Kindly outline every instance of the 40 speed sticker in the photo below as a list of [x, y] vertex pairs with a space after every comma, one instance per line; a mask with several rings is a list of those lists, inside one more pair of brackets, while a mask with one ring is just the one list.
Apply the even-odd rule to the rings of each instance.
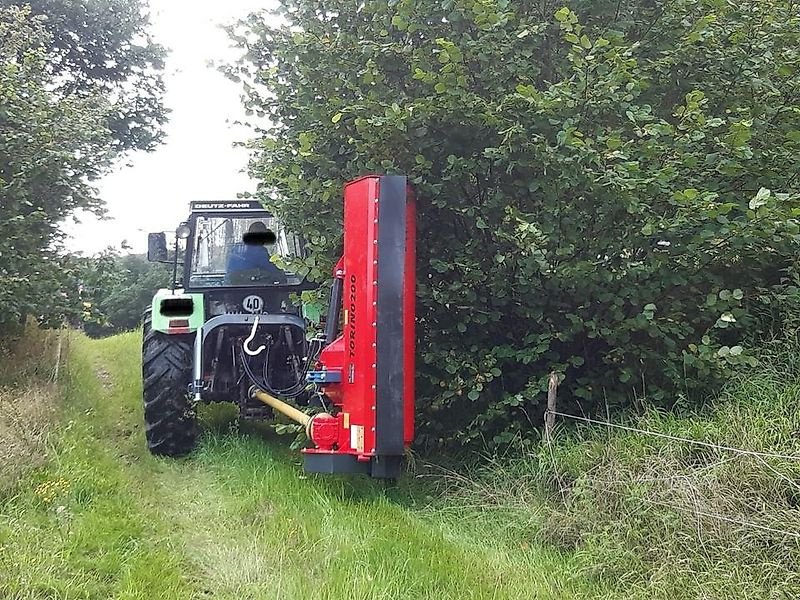
[[244, 298], [242, 302], [242, 306], [245, 311], [252, 313], [261, 313], [263, 308], [264, 303], [263, 299], [259, 296], [255, 295], [251, 295]]

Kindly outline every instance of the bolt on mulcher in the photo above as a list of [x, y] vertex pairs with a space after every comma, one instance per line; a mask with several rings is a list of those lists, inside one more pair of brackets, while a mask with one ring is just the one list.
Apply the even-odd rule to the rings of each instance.
[[172, 264], [176, 275], [181, 254], [183, 265], [182, 288], [160, 289], [144, 317], [143, 368], [146, 437], [151, 453], [176, 457], [190, 452], [197, 438], [196, 407], [201, 402], [236, 402], [241, 419], [266, 419], [278, 412], [303, 426], [313, 446], [303, 450], [305, 469], [310, 472], [361, 473], [383, 478], [396, 478], [400, 473], [402, 458], [413, 437], [414, 387], [415, 221], [414, 201], [405, 176], [365, 176], [344, 185], [344, 251], [334, 270], [324, 336], [307, 340], [303, 308], [292, 305], [290, 295], [312, 287], [296, 274], [280, 268], [273, 259], [303, 256], [303, 240], [287, 232], [257, 201], [193, 201], [190, 218], [176, 229], [174, 255], [169, 261], [165, 233], [149, 234], [148, 259]]

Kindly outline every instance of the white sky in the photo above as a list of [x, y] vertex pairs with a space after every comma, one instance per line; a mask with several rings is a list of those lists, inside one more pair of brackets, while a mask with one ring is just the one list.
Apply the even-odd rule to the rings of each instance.
[[167, 126], [165, 143], [152, 153], [134, 153], [127, 162], [131, 167], [121, 165], [97, 184], [101, 197], [107, 205], [109, 219], [100, 221], [90, 215], [81, 215], [82, 224], [66, 226], [71, 236], [68, 245], [70, 249], [92, 254], [109, 246], [118, 247], [124, 239], [138, 252], [146, 250], [146, 233], [172, 229], [188, 215], [189, 201], [200, 199], [235, 199], [237, 193], [255, 189], [255, 184], [242, 172], [246, 167], [248, 155], [246, 150], [232, 147], [234, 142], [245, 140], [251, 135], [246, 128], [233, 126], [232, 122], [245, 117], [239, 97], [239, 86], [208, 65], [209, 60], [220, 61], [238, 56], [230, 47], [227, 36], [219, 27], [258, 9], [271, 7], [273, 0], [151, 0], [152, 31], [157, 41], [170, 49], [165, 68], [166, 106], [172, 110]]

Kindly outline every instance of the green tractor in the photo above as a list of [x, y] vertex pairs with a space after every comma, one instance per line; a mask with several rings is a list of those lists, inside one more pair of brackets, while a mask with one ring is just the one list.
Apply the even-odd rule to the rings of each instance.
[[[290, 234], [256, 200], [191, 202], [191, 216], [176, 229], [173, 249], [167, 247], [166, 233], [151, 233], [148, 238], [148, 260], [173, 264], [173, 288], [158, 290], [144, 315], [142, 361], [145, 432], [149, 450], [156, 455], [180, 456], [192, 451], [197, 439], [196, 408], [199, 401], [236, 403], [242, 419], [260, 419], [272, 417], [271, 409], [247, 393], [255, 380], [268, 393], [308, 404], [306, 371], [321, 344], [306, 339], [306, 324], [301, 308], [290, 301], [291, 295], [311, 287], [299, 275], [279, 267], [304, 254], [301, 240]], [[252, 358], [259, 351], [259, 372], [255, 374]], [[180, 263], [184, 266], [181, 282], [177, 282]]]
[[[276, 413], [304, 427], [309, 443], [302, 451], [307, 473], [358, 473], [391, 480], [399, 475], [404, 456], [413, 440], [414, 422], [415, 324], [415, 200], [406, 177], [397, 175], [369, 175], [346, 182], [343, 192], [343, 251], [332, 271], [330, 302], [325, 313], [324, 330], [310, 334], [303, 310], [292, 298], [312, 286], [286, 267], [304, 255], [302, 242], [282, 228], [280, 224], [255, 201], [193, 202], [191, 217], [177, 228], [171, 261], [165, 233], [149, 234], [148, 258], [173, 264], [173, 288], [158, 291], [144, 317], [143, 356], [143, 386], [146, 438], [151, 453], [176, 457], [190, 452], [197, 441], [196, 406], [209, 402], [236, 403], [241, 419], [271, 419]], [[179, 262], [183, 264], [182, 284], [177, 284]]]

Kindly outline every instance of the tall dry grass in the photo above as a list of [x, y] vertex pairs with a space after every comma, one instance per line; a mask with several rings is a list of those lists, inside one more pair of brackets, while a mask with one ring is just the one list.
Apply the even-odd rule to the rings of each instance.
[[50, 454], [49, 435], [54, 423], [58, 406], [60, 368], [66, 358], [68, 347], [68, 337], [65, 332], [39, 329], [34, 323], [28, 323], [22, 333], [13, 339], [6, 339], [0, 349], [0, 497], [12, 491], [21, 477], [27, 472], [43, 464]]

